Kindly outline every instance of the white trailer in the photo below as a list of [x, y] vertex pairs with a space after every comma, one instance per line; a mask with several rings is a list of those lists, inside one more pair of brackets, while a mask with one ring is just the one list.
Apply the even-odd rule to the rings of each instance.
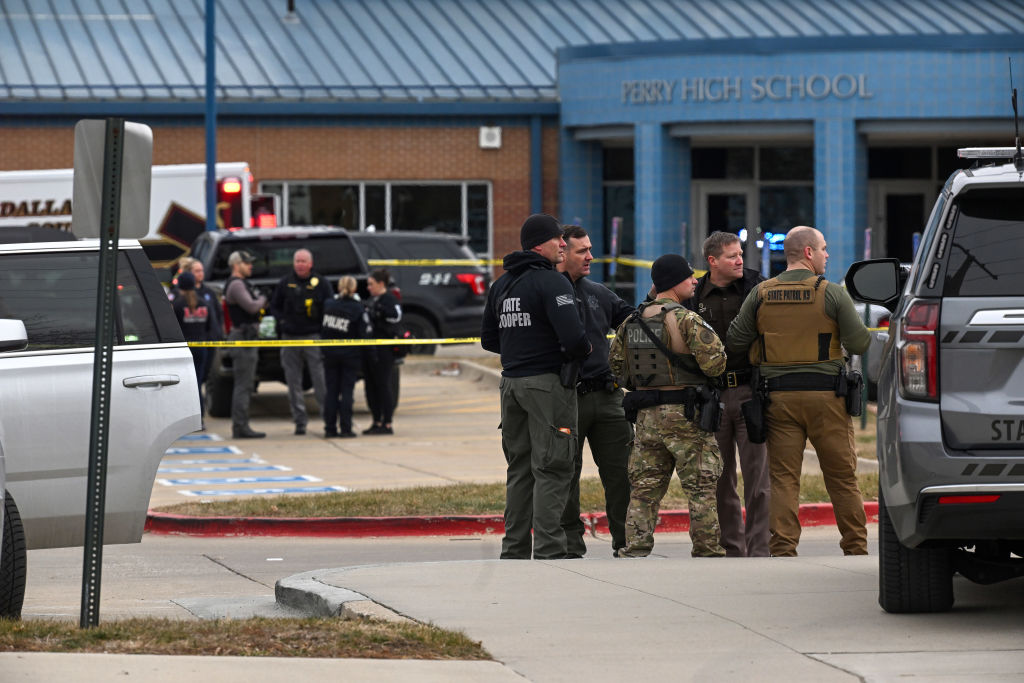
[[[149, 226], [147, 236], [141, 240], [153, 260], [170, 260], [187, 250], [193, 240], [205, 227], [206, 203], [206, 164], [153, 166]], [[73, 169], [60, 169], [0, 172], [0, 228], [20, 226], [39, 226], [71, 231], [73, 183]], [[218, 183], [217, 223], [220, 228], [245, 227], [268, 223], [253, 222], [253, 200], [267, 199], [254, 194], [253, 179], [247, 163], [242, 162], [216, 163], [216, 175]], [[277, 206], [272, 197], [270, 202], [261, 202], [260, 210], [272, 213], [269, 224], [276, 224]]]

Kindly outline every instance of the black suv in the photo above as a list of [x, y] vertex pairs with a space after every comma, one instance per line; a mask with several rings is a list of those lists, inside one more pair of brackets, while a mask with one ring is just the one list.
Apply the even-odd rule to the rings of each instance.
[[1024, 163], [1019, 149], [961, 149], [961, 157], [984, 159], [1016, 157], [1016, 163], [984, 164], [954, 173], [942, 189], [923, 233], [913, 266], [905, 269], [895, 258], [854, 263], [844, 278], [855, 300], [883, 305], [892, 312], [878, 380], [879, 542], [880, 605], [888, 612], [929, 612], [951, 609], [954, 572], [982, 585], [1024, 575], [1024, 269]]
[[[415, 339], [479, 336], [489, 277], [487, 269], [479, 265], [431, 265], [436, 260], [464, 260], [476, 258], [461, 238], [445, 234], [415, 232], [353, 232], [331, 226], [293, 226], [202, 233], [192, 245], [191, 255], [203, 263], [206, 283], [219, 291], [230, 274], [227, 262], [232, 251], [245, 249], [255, 257], [250, 281], [269, 297], [280, 278], [291, 272], [294, 252], [304, 247], [313, 254], [314, 270], [329, 280], [333, 291], [342, 275], [351, 275], [357, 279], [360, 297], [367, 298], [366, 279], [372, 270], [382, 266], [389, 271], [402, 306], [404, 327]], [[231, 375], [230, 362], [225, 354], [218, 353], [208, 380], [208, 405], [211, 416], [222, 417], [230, 414]], [[277, 349], [260, 349], [257, 381], [284, 381]], [[420, 261], [415, 265], [371, 265], [367, 262], [374, 259]], [[415, 353], [432, 353], [437, 345], [418, 345], [410, 350]], [[397, 401], [398, 374], [396, 371], [394, 393]]]

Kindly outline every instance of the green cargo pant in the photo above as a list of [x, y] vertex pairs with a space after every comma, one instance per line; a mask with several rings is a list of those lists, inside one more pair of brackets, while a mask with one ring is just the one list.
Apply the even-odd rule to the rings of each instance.
[[649, 555], [654, 545], [654, 533], [661, 501], [668, 489], [674, 469], [677, 473], [683, 490], [689, 501], [691, 554], [696, 557], [719, 557], [725, 554], [720, 544], [716, 496], [717, 483], [722, 471], [722, 462], [714, 434], [703, 431], [685, 416], [682, 405], [661, 405], [640, 410], [636, 425], [636, 436], [628, 467], [631, 489], [631, 496], [625, 524], [627, 544], [619, 556], [640, 557]]
[[556, 374], [543, 374], [530, 377], [503, 377], [500, 384], [502, 444], [507, 464], [506, 502], [504, 518], [505, 530], [500, 558], [506, 559], [558, 559], [566, 556], [566, 537], [560, 522], [566, 503], [572, 478], [577, 436], [577, 399], [575, 390], [562, 387]]

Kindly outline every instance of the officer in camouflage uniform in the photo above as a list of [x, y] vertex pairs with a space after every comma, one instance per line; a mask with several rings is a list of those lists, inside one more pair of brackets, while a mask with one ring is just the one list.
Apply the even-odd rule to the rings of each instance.
[[[650, 555], [659, 507], [675, 468], [689, 503], [692, 556], [724, 557], [719, 537], [716, 491], [723, 465], [712, 427], [708, 432], [698, 425], [701, 412], [698, 397], [710, 378], [720, 375], [726, 367], [726, 353], [721, 340], [699, 315], [682, 307], [681, 302], [693, 296], [696, 283], [692, 269], [683, 257], [669, 253], [658, 258], [652, 266], [652, 278], [657, 294], [654, 301], [641, 307], [637, 315], [642, 316], [644, 325], [633, 316], [618, 327], [610, 352], [610, 368], [631, 390], [623, 403], [636, 409], [636, 433], [628, 467], [631, 495], [626, 521], [626, 546], [615, 554], [619, 557], [642, 557]], [[671, 359], [650, 337], [649, 329], [675, 357]]]

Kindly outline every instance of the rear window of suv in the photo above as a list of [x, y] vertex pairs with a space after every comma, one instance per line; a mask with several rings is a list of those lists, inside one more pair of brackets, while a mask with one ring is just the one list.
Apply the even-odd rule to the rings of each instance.
[[225, 280], [231, 273], [227, 260], [233, 251], [245, 249], [255, 256], [252, 278], [280, 278], [292, 272], [294, 253], [300, 249], [307, 249], [313, 254], [315, 270], [335, 277], [345, 274], [357, 275], [363, 272], [358, 256], [350, 239], [344, 235], [321, 236], [290, 239], [244, 240], [226, 240], [219, 243], [213, 262], [212, 274], [207, 276], [210, 280]]
[[[24, 322], [28, 337], [27, 351], [91, 347], [95, 345], [96, 295], [99, 260], [98, 252], [10, 254], [4, 257], [0, 271], [0, 317], [18, 319]], [[124, 253], [118, 254], [117, 305], [115, 344], [152, 344], [160, 341], [147, 303]]]
[[1021, 264], [1024, 259], [1024, 189], [1002, 187], [971, 190], [963, 192], [952, 209], [957, 212], [949, 251], [943, 295], [949, 297], [991, 297], [1024, 295], [1024, 269]]
[[471, 259], [476, 257], [468, 252], [456, 243], [446, 239], [419, 239], [415, 237], [404, 237], [397, 239], [393, 237], [376, 238], [360, 235], [353, 235], [351, 239], [355, 240], [367, 259]]

